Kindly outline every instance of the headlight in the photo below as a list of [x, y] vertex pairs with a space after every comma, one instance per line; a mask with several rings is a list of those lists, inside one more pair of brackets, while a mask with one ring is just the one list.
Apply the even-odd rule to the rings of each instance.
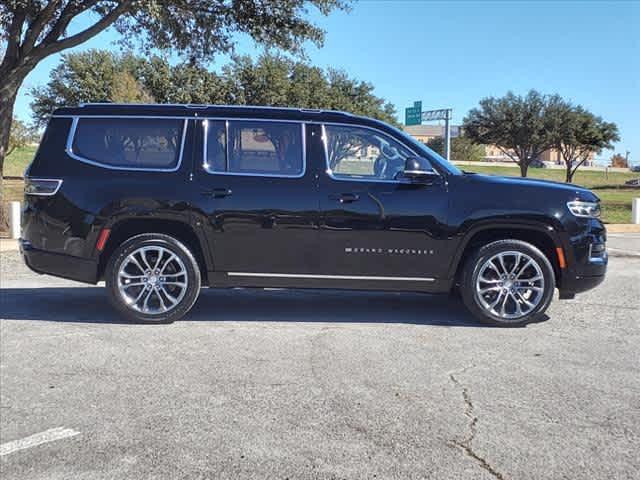
[[568, 208], [572, 214], [578, 217], [596, 218], [600, 217], [601, 210], [598, 202], [572, 201], [567, 203]]

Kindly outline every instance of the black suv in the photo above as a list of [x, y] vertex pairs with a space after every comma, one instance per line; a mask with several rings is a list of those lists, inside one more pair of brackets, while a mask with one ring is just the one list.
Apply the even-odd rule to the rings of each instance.
[[591, 191], [575, 186], [544, 181], [486, 176], [463, 172], [414, 139], [386, 123], [341, 112], [298, 109], [186, 105], [134, 105], [92, 104], [55, 110], [36, 156], [27, 171], [21, 247], [27, 265], [35, 271], [95, 284], [104, 279], [112, 303], [126, 318], [141, 322], [171, 322], [185, 315], [195, 302], [202, 284], [213, 287], [271, 287], [369, 289], [459, 294], [470, 311], [483, 322], [500, 326], [519, 326], [542, 316], [558, 287], [560, 298], [570, 298], [603, 282], [606, 269], [605, 229], [599, 218], [599, 200]]

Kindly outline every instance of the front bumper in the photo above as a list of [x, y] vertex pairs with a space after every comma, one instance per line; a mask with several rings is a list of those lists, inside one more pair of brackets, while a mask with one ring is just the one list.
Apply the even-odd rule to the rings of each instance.
[[33, 271], [40, 274], [47, 274], [76, 281], [93, 284], [97, 284], [98, 263], [92, 260], [33, 248], [30, 242], [23, 239], [19, 240], [20, 251], [27, 266]]
[[594, 288], [604, 281], [608, 264], [608, 254], [606, 250], [606, 231], [604, 225], [598, 220], [590, 218], [581, 230], [570, 237], [568, 244], [568, 249], [571, 253], [567, 268], [562, 272], [561, 281], [559, 286], [561, 297], [570, 298], [574, 295]]

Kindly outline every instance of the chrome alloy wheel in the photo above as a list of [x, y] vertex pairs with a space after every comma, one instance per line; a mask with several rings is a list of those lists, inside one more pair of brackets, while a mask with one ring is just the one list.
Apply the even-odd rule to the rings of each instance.
[[524, 253], [517, 251], [505, 251], [494, 255], [484, 262], [479, 271], [475, 284], [476, 296], [480, 304], [488, 313], [505, 320], [518, 320], [532, 312], [540, 303], [543, 298], [545, 286], [543, 272], [536, 260]]
[[147, 315], [162, 314], [171, 310], [179, 304], [187, 291], [188, 285], [187, 269], [181, 259], [169, 249], [159, 246], [145, 246], [135, 250], [126, 257], [119, 267], [117, 278], [118, 291], [123, 301], [130, 308]]

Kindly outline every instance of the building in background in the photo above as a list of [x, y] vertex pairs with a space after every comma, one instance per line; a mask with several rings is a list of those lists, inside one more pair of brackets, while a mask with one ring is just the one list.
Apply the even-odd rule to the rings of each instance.
[[[411, 125], [402, 127], [404, 131], [419, 141], [426, 144], [431, 140], [438, 137], [444, 137], [445, 131], [445, 127], [442, 125]], [[454, 138], [460, 135], [461, 127], [451, 125], [451, 138]]]

